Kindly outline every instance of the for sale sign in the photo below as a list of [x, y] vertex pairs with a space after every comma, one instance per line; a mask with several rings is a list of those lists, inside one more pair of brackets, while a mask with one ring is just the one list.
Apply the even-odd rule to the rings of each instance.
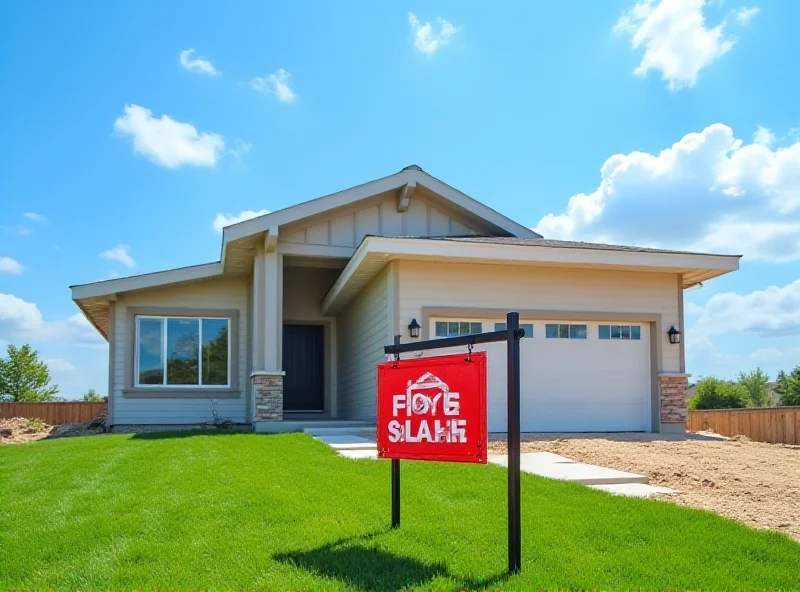
[[377, 398], [377, 445], [379, 458], [406, 459], [482, 463], [487, 463], [486, 370], [486, 353], [480, 352], [469, 355], [459, 354], [383, 363], [378, 365]]

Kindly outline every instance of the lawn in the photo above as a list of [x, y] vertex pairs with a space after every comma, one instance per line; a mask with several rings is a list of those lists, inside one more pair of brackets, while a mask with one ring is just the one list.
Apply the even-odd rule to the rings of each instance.
[[167, 435], [121, 435], [53, 440], [0, 447], [0, 589], [212, 589], [323, 590], [600, 588], [605, 589], [697, 589], [800, 588], [800, 546], [781, 534], [755, 530], [715, 515], [662, 502], [621, 498], [579, 486], [522, 475], [523, 572], [510, 578], [506, 574], [505, 470], [499, 467], [403, 462], [403, 522], [400, 530], [390, 531], [389, 462], [345, 460], [320, 443], [304, 435]]

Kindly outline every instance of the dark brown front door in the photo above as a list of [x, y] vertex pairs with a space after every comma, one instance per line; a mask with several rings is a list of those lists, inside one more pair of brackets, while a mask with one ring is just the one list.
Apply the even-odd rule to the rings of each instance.
[[283, 325], [283, 369], [285, 373], [283, 389], [283, 403], [284, 411], [293, 412], [317, 412], [324, 411], [324, 354], [323, 325]]

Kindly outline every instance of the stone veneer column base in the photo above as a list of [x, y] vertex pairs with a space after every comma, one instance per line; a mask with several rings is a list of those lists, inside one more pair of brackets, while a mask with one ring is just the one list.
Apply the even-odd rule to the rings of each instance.
[[681, 373], [659, 373], [660, 391], [660, 420], [662, 424], [684, 424], [687, 418], [687, 400], [688, 382], [689, 374]]
[[283, 385], [284, 371], [258, 371], [251, 374], [254, 401], [253, 408], [253, 421], [283, 421]]

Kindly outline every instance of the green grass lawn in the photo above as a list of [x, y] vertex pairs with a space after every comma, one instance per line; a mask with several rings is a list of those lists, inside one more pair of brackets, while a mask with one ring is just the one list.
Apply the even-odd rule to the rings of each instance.
[[390, 467], [388, 461], [354, 461], [341, 458], [325, 446], [304, 435], [186, 434], [74, 438], [0, 447], [0, 589], [267, 589], [271, 590], [514, 589], [572, 588], [627, 589], [800, 589], [800, 545], [775, 532], [759, 532], [709, 513], [683, 508], [664, 502], [620, 498], [579, 486], [522, 475], [523, 571], [517, 576], [506, 576], [506, 474], [500, 467], [403, 462], [402, 528], [390, 531]]

